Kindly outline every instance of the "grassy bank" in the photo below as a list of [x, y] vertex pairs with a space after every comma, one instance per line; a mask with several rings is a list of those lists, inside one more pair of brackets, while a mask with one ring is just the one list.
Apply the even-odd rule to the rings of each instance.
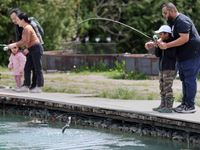
[[[44, 74], [45, 86], [44, 84], [43, 91], [46, 92], [58, 92], [62, 93], [83, 94], [91, 94], [99, 97], [117, 99], [122, 99], [126, 100], [127, 99], [132, 100], [130, 99], [139, 100], [160, 100], [159, 91], [159, 85], [158, 80], [150, 80], [141, 74], [136, 74], [137, 77], [130, 78], [126, 78], [122, 79], [117, 77], [123, 74], [119, 71], [113, 70], [112, 71], [100, 72], [95, 72], [85, 71], [77, 73], [76, 72], [66, 73], [58, 73]], [[7, 86], [11, 83], [13, 83], [13, 87], [17, 86], [16, 85], [12, 71], [9, 72], [8, 69], [4, 68], [3, 71], [1, 69], [1, 85]], [[180, 83], [180, 87], [174, 90], [174, 96], [176, 101], [181, 101], [182, 96], [181, 85]], [[196, 105], [200, 106], [199, 98], [200, 92], [198, 90], [196, 100]], [[181, 83], [178, 79], [176, 82]], [[135, 80], [139, 78], [141, 80]]]

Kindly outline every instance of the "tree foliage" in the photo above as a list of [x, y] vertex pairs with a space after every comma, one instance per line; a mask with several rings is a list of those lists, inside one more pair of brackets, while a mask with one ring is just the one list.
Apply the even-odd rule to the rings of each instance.
[[[90, 18], [98, 18], [98, 17], [116, 20], [135, 28], [151, 36], [155, 35], [154, 31], [158, 29], [162, 25], [167, 23], [162, 16], [162, 10], [161, 12], [162, 5], [166, 3], [166, 0], [92, 0], [36, 0], [32, 1], [28, 0], [0, 0], [0, 43], [7, 44], [9, 38], [15, 39], [14, 27], [9, 14], [10, 10], [17, 8], [31, 16], [35, 17], [41, 25], [43, 27], [45, 35], [43, 36], [44, 44], [44, 48], [46, 51], [53, 50], [58, 50], [62, 48], [62, 42], [66, 41], [66, 37], [73, 37], [76, 33], [82, 42], [84, 42], [85, 37], [89, 36], [91, 43], [95, 42], [95, 38], [99, 37], [101, 43], [106, 42], [106, 37], [111, 37], [112, 41], [117, 44], [117, 53], [122, 53], [126, 52], [135, 53], [147, 53], [144, 47], [144, 45], [149, 39], [134, 30], [113, 22], [100, 20], [91, 20], [81, 24], [77, 23], [83, 20]], [[199, 21], [200, 11], [198, 11], [200, 4], [200, 0], [189, 0], [185, 1], [177, 0], [169, 0], [167, 2], [171, 2], [175, 4], [179, 12], [184, 14], [191, 18], [199, 32], [200, 26]], [[0, 65], [8, 63], [8, 55], [0, 48]]]
[[[96, 18], [101, 17], [116, 20], [123, 23], [133, 27], [151, 36], [155, 35], [154, 31], [158, 29], [161, 25], [166, 24], [165, 20], [162, 16], [162, 5], [166, 3], [165, 0], [140, 0], [142, 1], [134, 0], [96, 0], [91, 2], [90, 0], [82, 0], [80, 4], [81, 12], [80, 11], [81, 16], [80, 21], [89, 18]], [[128, 52], [133, 53], [147, 53], [144, 47], [144, 45], [149, 39], [137, 32], [124, 26], [111, 22], [107, 21], [97, 20], [91, 20], [83, 25], [79, 25], [79, 36], [86, 37], [84, 36], [89, 36], [91, 42], [94, 42], [95, 37], [100, 37], [102, 40], [102, 42], [106, 42], [106, 37], [111, 36], [112, 42], [116, 42], [117, 46], [117, 52], [120, 53]], [[198, 23], [200, 12], [199, 13], [198, 8], [200, 0], [189, 0], [185, 1], [175, 0], [169, 0], [167, 2], [171, 2], [175, 4], [180, 13], [182, 13], [186, 15], [192, 19], [198, 31], [200, 30], [200, 26]]]
[[[68, 35], [69, 36], [73, 36], [75, 32], [76, 28], [75, 26], [77, 1], [67, 0], [36, 0], [32, 1], [28, 0], [0, 0], [0, 43], [8, 44], [8, 40], [11, 38], [15, 40], [14, 26], [10, 18], [10, 16], [9, 12], [14, 8], [18, 8], [23, 12], [25, 12], [29, 17], [34, 16], [43, 28], [44, 32], [43, 40], [44, 42], [44, 50], [48, 51], [62, 49], [62, 43]], [[0, 48], [0, 65], [5, 64], [7, 64], [8, 58], [8, 56], [6, 52], [2, 51], [2, 48]]]

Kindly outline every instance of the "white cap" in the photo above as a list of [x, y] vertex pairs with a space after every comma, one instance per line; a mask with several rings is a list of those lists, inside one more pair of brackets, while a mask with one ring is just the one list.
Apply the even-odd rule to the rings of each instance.
[[171, 27], [167, 25], [164, 25], [160, 27], [159, 30], [158, 30], [154, 32], [156, 33], [164, 32], [171, 33]]

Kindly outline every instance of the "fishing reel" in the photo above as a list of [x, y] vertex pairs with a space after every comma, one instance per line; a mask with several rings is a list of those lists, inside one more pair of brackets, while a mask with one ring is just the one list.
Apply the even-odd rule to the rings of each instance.
[[4, 44], [0, 44], [0, 46], [2, 46], [4, 51], [7, 51], [8, 49], [8, 45]]
[[152, 36], [154, 37], [150, 37], [150, 40], [155, 42], [156, 41], [158, 40], [158, 36], [156, 35]]
[[8, 49], [8, 47], [6, 46], [2, 49], [5, 51], [9, 50]]
[[153, 36], [153, 41], [157, 41], [158, 40], [158, 36], [156, 35]]

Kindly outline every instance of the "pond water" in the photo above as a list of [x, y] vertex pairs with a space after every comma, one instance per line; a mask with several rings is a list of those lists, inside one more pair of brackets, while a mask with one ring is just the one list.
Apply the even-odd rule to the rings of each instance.
[[194, 146], [189, 145], [185, 142], [180, 142], [162, 138], [143, 136], [136, 134], [127, 133], [91, 127], [80, 126], [76, 125], [70, 125], [62, 135], [62, 128], [65, 124], [64, 122], [50, 121], [41, 124], [37, 124], [27, 123], [27, 121], [31, 121], [33, 118], [23, 116], [19, 115], [6, 115], [0, 114], [0, 149], [3, 150], [67, 150], [65, 149], [76, 150], [130, 150], [132, 149], [137, 150], [178, 150], [190, 148], [198, 148]]

